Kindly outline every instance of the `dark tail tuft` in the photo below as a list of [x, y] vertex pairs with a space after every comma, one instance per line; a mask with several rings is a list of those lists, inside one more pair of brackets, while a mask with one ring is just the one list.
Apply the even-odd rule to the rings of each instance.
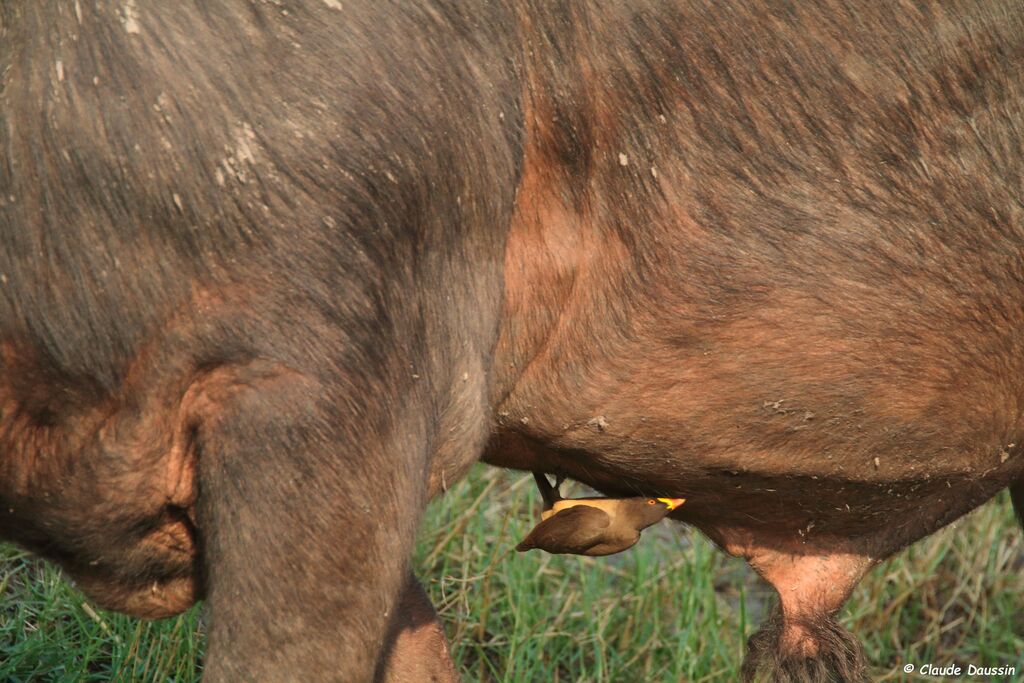
[[840, 681], [844, 683], [868, 683], [871, 679], [861, 644], [852, 634], [837, 623], [831, 616], [825, 615], [799, 621], [808, 634], [814, 639], [816, 652], [812, 657], [802, 653], [787, 653], [780, 647], [780, 638], [783, 632], [782, 611], [777, 607], [757, 632], [748, 639], [748, 652], [742, 666], [741, 676], [748, 683], [834, 683]]
[[1024, 478], [1011, 485], [1009, 489], [1012, 503], [1020, 524], [1024, 529]]

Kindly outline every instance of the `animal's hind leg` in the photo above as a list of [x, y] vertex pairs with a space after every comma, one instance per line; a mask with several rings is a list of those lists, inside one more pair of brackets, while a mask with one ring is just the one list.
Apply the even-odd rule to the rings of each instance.
[[777, 590], [780, 599], [775, 612], [750, 639], [743, 669], [744, 679], [752, 681], [867, 681], [868, 677], [861, 646], [855, 637], [836, 622], [834, 617], [856, 584], [875, 562], [868, 557], [844, 554], [793, 554], [771, 550], [758, 550], [747, 556], [751, 566]]
[[1012, 504], [1016, 514], [1019, 523], [1024, 529], [1024, 478], [1016, 482], [1009, 487]]
[[455, 666], [451, 659], [443, 627], [423, 587], [410, 571], [389, 632], [388, 644], [381, 660], [377, 679], [378, 683], [405, 683], [414, 681], [425, 683], [454, 683], [460, 680]]
[[215, 370], [207, 386], [197, 438], [200, 473], [197, 519], [202, 542], [210, 626], [204, 681], [372, 681], [379, 656], [407, 578], [408, 562], [426, 495], [427, 439], [423, 437], [423, 416], [410, 409], [397, 416], [384, 404], [373, 410], [373, 399], [364, 400], [361, 420], [335, 407], [348, 404], [336, 389], [282, 366], [253, 364]]

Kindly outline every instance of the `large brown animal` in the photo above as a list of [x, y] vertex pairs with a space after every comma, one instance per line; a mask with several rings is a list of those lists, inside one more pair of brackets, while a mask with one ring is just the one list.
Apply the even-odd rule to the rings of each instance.
[[859, 646], [831, 618], [866, 569], [1024, 478], [1024, 5], [1010, 0], [948, 2], [648, 0], [218, 0], [5, 0], [0, 3], [0, 533], [59, 562], [99, 604], [149, 618], [173, 614], [205, 596], [210, 614], [207, 681], [414, 678], [425, 647], [439, 656], [428, 676], [449, 676], [443, 646], [406, 562], [425, 502], [477, 461], [571, 476], [609, 494], [686, 497], [677, 515], [750, 564], [780, 592], [780, 611], [754, 639], [746, 667], [749, 677], [863, 677]]

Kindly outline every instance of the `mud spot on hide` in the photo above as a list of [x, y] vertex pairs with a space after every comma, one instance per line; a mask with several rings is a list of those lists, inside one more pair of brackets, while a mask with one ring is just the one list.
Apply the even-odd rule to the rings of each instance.
[[245, 122], [235, 130], [234, 145], [225, 147], [227, 155], [222, 162], [223, 172], [220, 167], [216, 171], [216, 183], [223, 187], [225, 175], [233, 177], [242, 184], [246, 184], [250, 180], [249, 169], [256, 164], [256, 153], [257, 137], [254, 130], [250, 124]]
[[142, 31], [139, 22], [139, 14], [136, 0], [127, 0], [122, 10], [122, 21], [125, 31], [130, 34], [138, 34]]

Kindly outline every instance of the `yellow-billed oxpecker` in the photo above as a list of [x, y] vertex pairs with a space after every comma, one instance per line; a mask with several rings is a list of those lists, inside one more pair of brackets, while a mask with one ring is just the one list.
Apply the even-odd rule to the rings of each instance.
[[537, 548], [553, 554], [574, 554], [592, 556], [610, 555], [630, 548], [639, 540], [641, 531], [659, 521], [683, 503], [685, 499], [636, 497], [619, 499], [603, 498], [562, 499], [558, 490], [558, 483], [554, 488], [543, 474], [533, 473], [544, 501], [542, 520], [515, 548], [520, 552]]

